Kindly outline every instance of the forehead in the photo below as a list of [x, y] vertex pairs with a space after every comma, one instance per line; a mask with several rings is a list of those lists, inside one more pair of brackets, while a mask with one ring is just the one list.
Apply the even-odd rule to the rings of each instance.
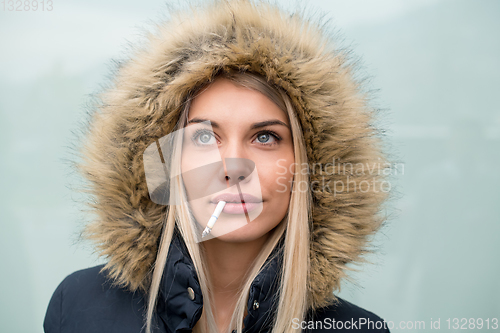
[[272, 118], [280, 120], [288, 125], [289, 123], [287, 113], [282, 110], [264, 94], [256, 90], [241, 86], [225, 78], [218, 78], [210, 85], [199, 93], [192, 101], [187, 118], [202, 117], [210, 119], [228, 120], [235, 119], [242, 121], [259, 121], [268, 120]]

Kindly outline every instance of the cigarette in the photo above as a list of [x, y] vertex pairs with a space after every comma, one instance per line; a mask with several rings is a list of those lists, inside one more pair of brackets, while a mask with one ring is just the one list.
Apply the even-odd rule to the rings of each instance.
[[226, 203], [225, 201], [219, 201], [216, 207], [214, 212], [209, 220], [207, 225], [202, 234], [202, 238], [206, 237], [211, 231], [214, 225], [222, 211]]

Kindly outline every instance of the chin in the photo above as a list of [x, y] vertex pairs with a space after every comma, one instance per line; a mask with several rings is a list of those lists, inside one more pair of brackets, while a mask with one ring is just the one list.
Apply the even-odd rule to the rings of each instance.
[[[219, 228], [217, 231], [215, 227], [211, 233], [212, 237], [221, 241], [238, 243], [252, 241], [255, 237], [255, 232], [252, 232], [248, 229], [252, 229], [250, 224], [245, 223], [240, 226], [229, 231], [227, 228]], [[223, 232], [222, 229], [226, 229]]]
[[232, 231], [224, 233], [220, 235], [214, 234], [214, 238], [216, 238], [221, 241], [233, 243], [240, 243], [251, 242], [259, 239], [263, 237], [267, 237], [269, 233], [275, 226], [271, 229], [263, 228], [262, 223], [266, 222], [252, 221]]

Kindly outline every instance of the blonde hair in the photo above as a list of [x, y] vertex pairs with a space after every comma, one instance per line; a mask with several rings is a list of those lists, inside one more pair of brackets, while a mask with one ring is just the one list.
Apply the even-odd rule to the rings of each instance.
[[[307, 282], [309, 273], [310, 233], [309, 223], [311, 215], [311, 196], [308, 175], [295, 170], [294, 179], [288, 212], [276, 228], [270, 231], [271, 235], [257, 257], [244, 283], [236, 304], [229, 327], [229, 332], [234, 329], [241, 333], [251, 284], [280, 240], [284, 235], [283, 263], [279, 278], [279, 302], [276, 313], [270, 314], [274, 319], [272, 333], [290, 332], [293, 318], [303, 319], [307, 310], [306, 305], [308, 301]], [[203, 296], [203, 309], [201, 317], [192, 332], [214, 333], [218, 332], [213, 313], [209, 281], [202, 248], [195, 238], [195, 223], [189, 212], [184, 187], [178, 182], [171, 182], [170, 191], [181, 197], [182, 204], [168, 207], [166, 217], [149, 290], [149, 297], [146, 318], [146, 332], [151, 333], [153, 315], [159, 291], [161, 280], [174, 230], [176, 224], [183, 238], [196, 270]], [[215, 76], [214, 80], [222, 76], [238, 85], [258, 91], [266, 96], [288, 115], [291, 127], [296, 166], [307, 162], [306, 149], [301, 127], [290, 98], [281, 88], [272, 85], [262, 76], [247, 72], [225, 72]], [[186, 127], [191, 98], [188, 98], [176, 127]], [[174, 146], [172, 161], [180, 161], [180, 144]], [[191, 96], [193, 96], [211, 83], [198, 88]], [[300, 190], [305, 185], [306, 190]]]

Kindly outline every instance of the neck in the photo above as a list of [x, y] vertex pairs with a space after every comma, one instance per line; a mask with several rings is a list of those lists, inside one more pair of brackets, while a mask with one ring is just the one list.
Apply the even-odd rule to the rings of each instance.
[[246, 277], [254, 261], [260, 252], [268, 238], [267, 234], [260, 238], [249, 242], [240, 243], [238, 242], [225, 242], [216, 238], [203, 242], [207, 264], [209, 277], [212, 284], [213, 292], [233, 293], [237, 293], [242, 287]]
[[216, 238], [203, 242], [204, 251], [208, 269], [209, 279], [211, 281], [212, 295], [215, 307], [214, 312], [215, 319], [221, 331], [225, 329], [229, 323], [244, 283], [252, 265], [268, 238], [268, 233], [266, 235], [258, 239], [248, 242], [241, 243], [235, 242], [225, 242]]

